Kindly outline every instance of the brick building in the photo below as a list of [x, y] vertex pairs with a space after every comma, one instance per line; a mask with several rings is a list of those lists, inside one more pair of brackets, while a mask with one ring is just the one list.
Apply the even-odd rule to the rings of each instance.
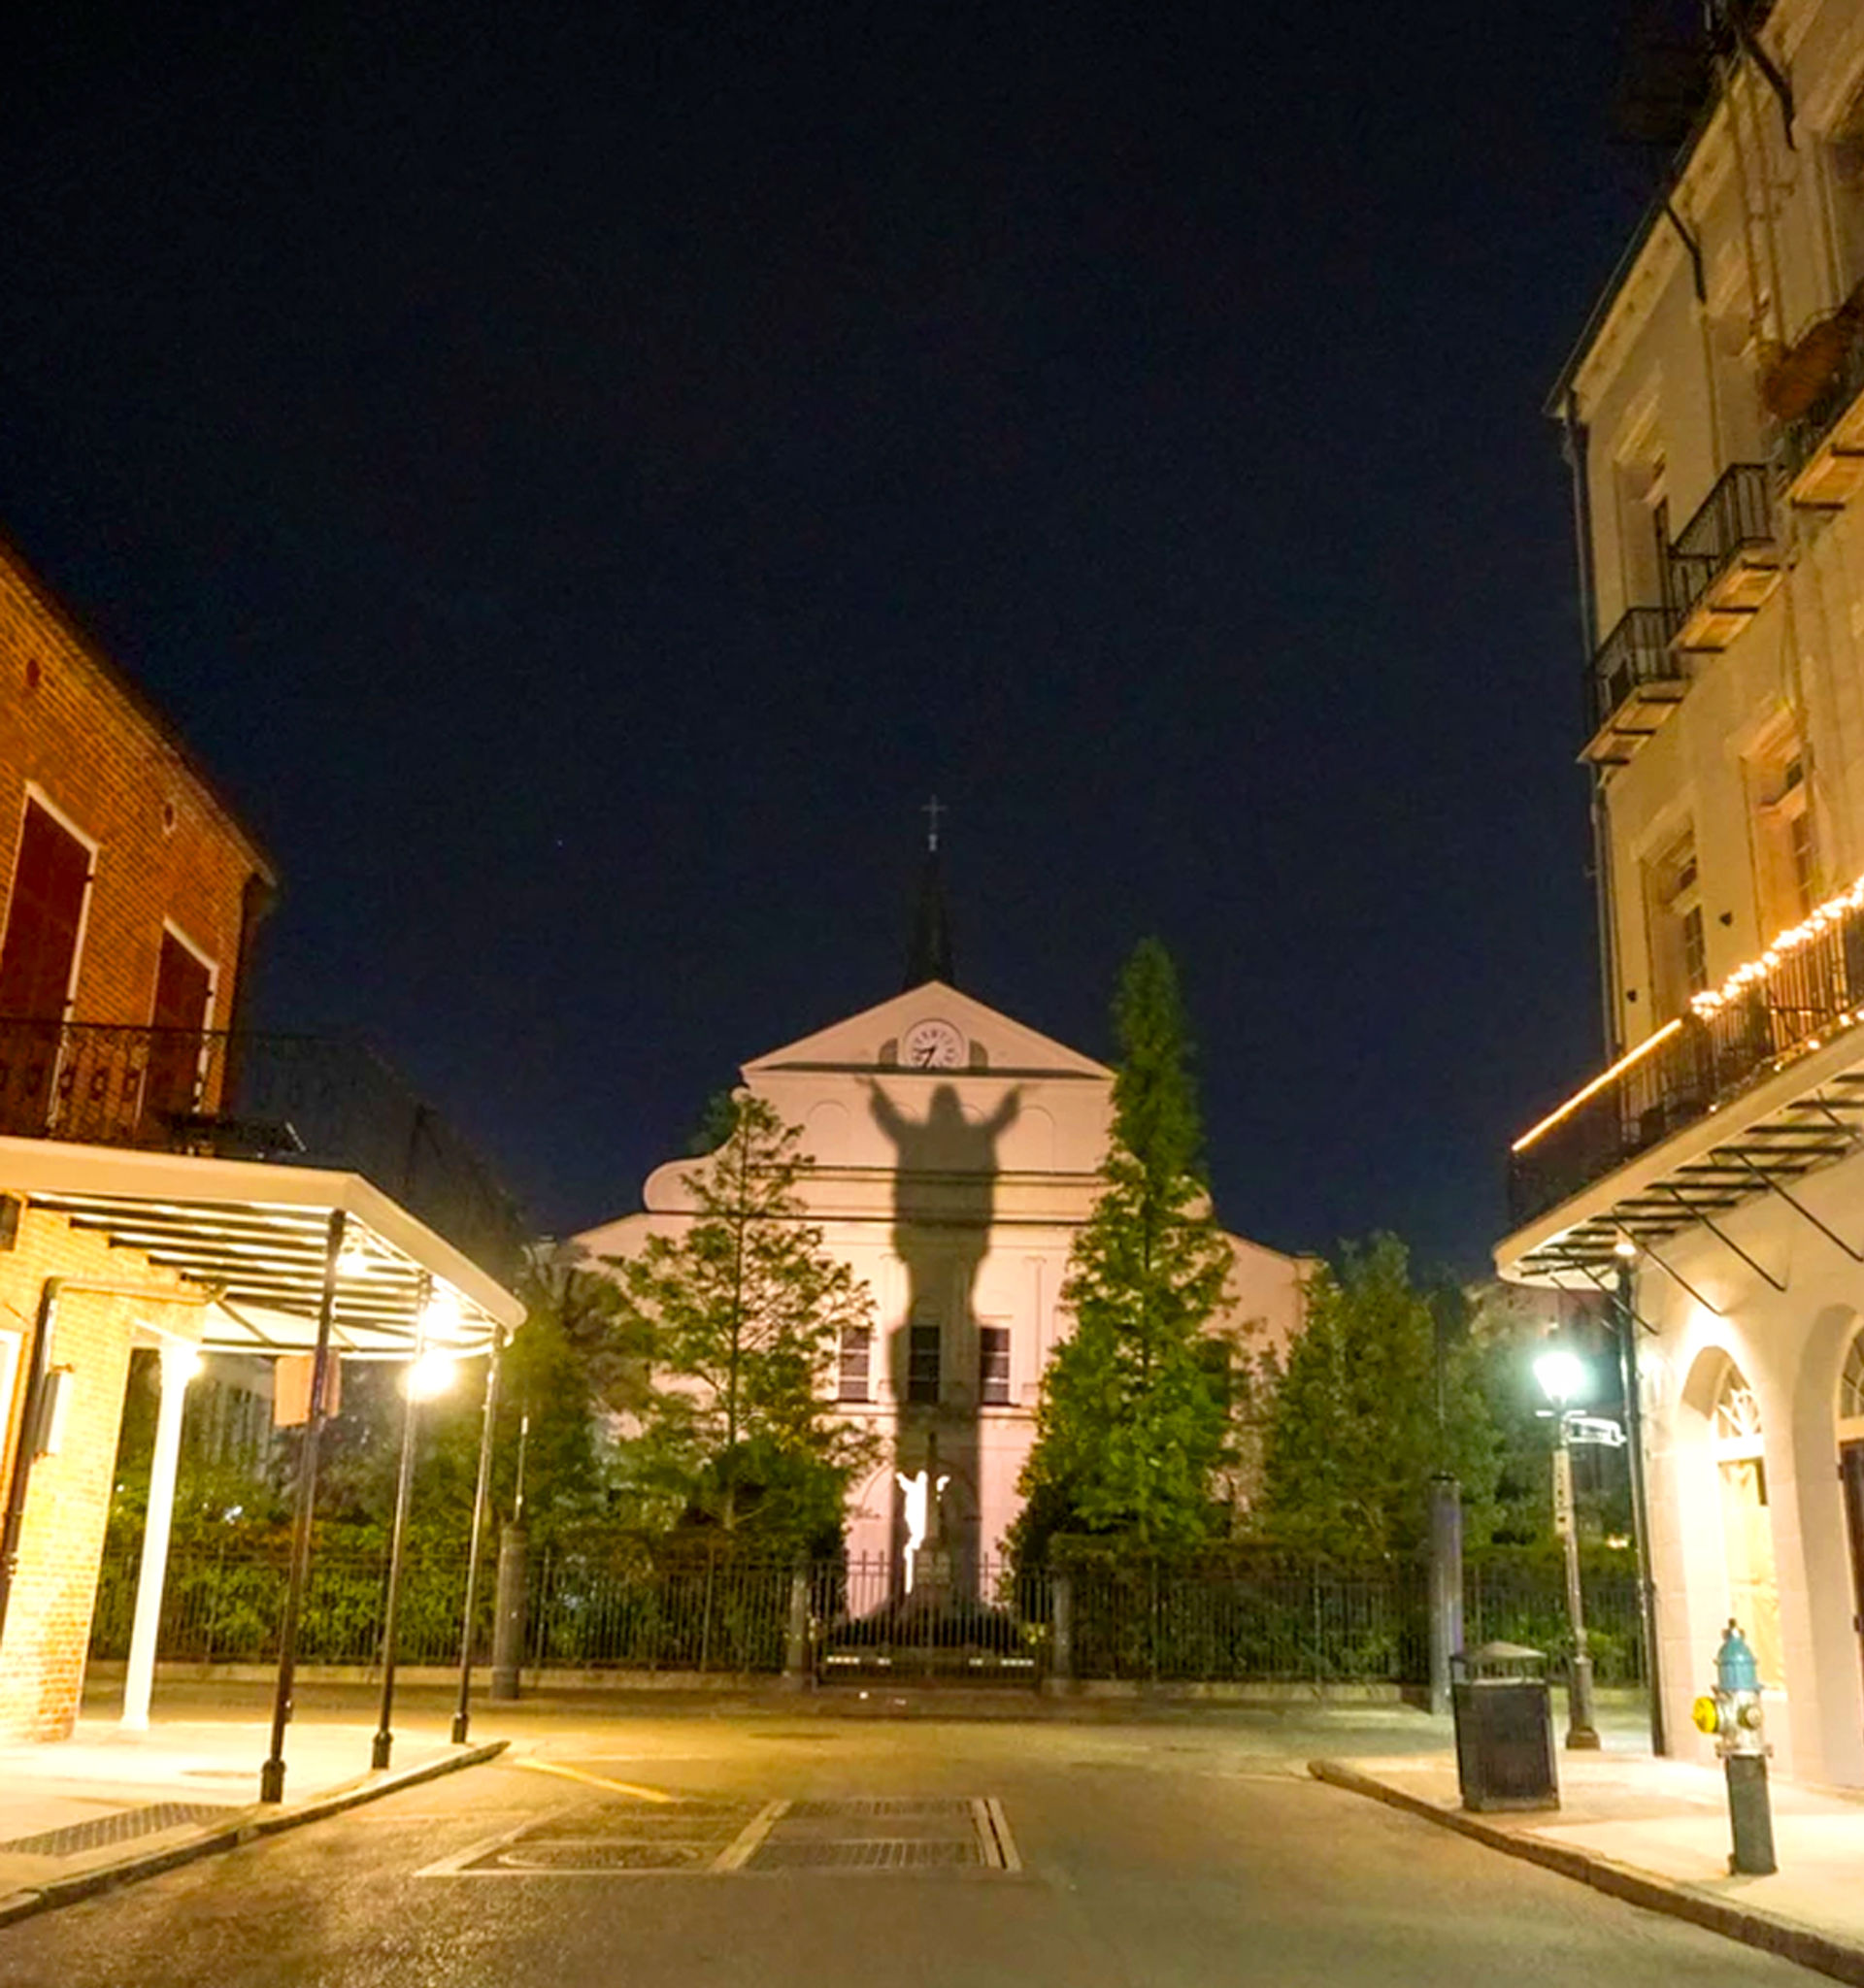
[[[415, 1339], [481, 1350], [521, 1314], [506, 1288], [517, 1236], [510, 1209], [466, 1147], [359, 1045], [254, 1036], [238, 1026], [250, 948], [276, 887], [271, 864], [171, 730], [11, 549], [0, 544], [0, 1736], [55, 1739], [69, 1733], [78, 1706], [131, 1351], [159, 1347], [169, 1434], [178, 1436], [184, 1385], [199, 1347], [279, 1356], [324, 1342], [344, 1357], [404, 1357]], [[145, 1561], [148, 1670], [174, 1479], [152, 1484]]]

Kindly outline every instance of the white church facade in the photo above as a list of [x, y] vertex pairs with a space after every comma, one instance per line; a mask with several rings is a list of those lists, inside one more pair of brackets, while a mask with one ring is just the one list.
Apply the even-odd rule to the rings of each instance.
[[[857, 1014], [743, 1065], [744, 1085], [802, 1132], [815, 1164], [801, 1185], [811, 1220], [874, 1297], [874, 1329], [844, 1341], [831, 1385], [844, 1414], [870, 1425], [880, 1440], [877, 1467], [851, 1493], [846, 1540], [850, 1556], [901, 1555], [909, 1543], [910, 1482], [928, 1467], [949, 1480], [941, 1503], [944, 1544], [975, 1566], [996, 1554], [1021, 1505], [1016, 1482], [1032, 1443], [1042, 1372], [1070, 1324], [1060, 1297], [1075, 1235], [1091, 1212], [1110, 1129], [1114, 1072], [933, 977]], [[1284, 1348], [1300, 1325], [1307, 1261], [1234, 1237], [1229, 1327], [1252, 1352]], [[635, 1253], [652, 1233], [674, 1234], [694, 1211], [684, 1181], [690, 1161], [662, 1165], [646, 1181], [643, 1210], [586, 1231], [574, 1240], [591, 1263]]]

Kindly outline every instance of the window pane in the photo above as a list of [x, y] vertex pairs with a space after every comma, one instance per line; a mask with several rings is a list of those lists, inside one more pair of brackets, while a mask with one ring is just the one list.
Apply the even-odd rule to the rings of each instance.
[[1008, 1327], [982, 1326], [980, 1330], [980, 1399], [983, 1404], [1008, 1405], [1011, 1401], [1011, 1336]]
[[936, 1405], [940, 1399], [941, 1374], [941, 1329], [937, 1323], [926, 1324], [915, 1323], [910, 1327], [907, 1398], [910, 1404]]
[[844, 1401], [867, 1402], [870, 1396], [872, 1330], [866, 1327], [849, 1328], [842, 1336], [839, 1360], [838, 1398]]

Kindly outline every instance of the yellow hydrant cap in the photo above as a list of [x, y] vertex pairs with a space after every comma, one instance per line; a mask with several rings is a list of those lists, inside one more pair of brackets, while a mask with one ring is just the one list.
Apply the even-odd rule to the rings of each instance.
[[1719, 1721], [1716, 1702], [1713, 1697], [1704, 1695], [1697, 1698], [1692, 1705], [1692, 1720], [1697, 1729], [1707, 1735], [1714, 1735], [1718, 1729]]

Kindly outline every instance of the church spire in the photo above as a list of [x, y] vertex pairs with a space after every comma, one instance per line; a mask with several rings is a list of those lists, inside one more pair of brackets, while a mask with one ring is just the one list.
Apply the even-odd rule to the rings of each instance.
[[935, 979], [955, 985], [949, 908], [940, 850], [940, 817], [948, 811], [935, 795], [923, 808], [928, 823], [925, 854], [901, 991], [906, 991]]

